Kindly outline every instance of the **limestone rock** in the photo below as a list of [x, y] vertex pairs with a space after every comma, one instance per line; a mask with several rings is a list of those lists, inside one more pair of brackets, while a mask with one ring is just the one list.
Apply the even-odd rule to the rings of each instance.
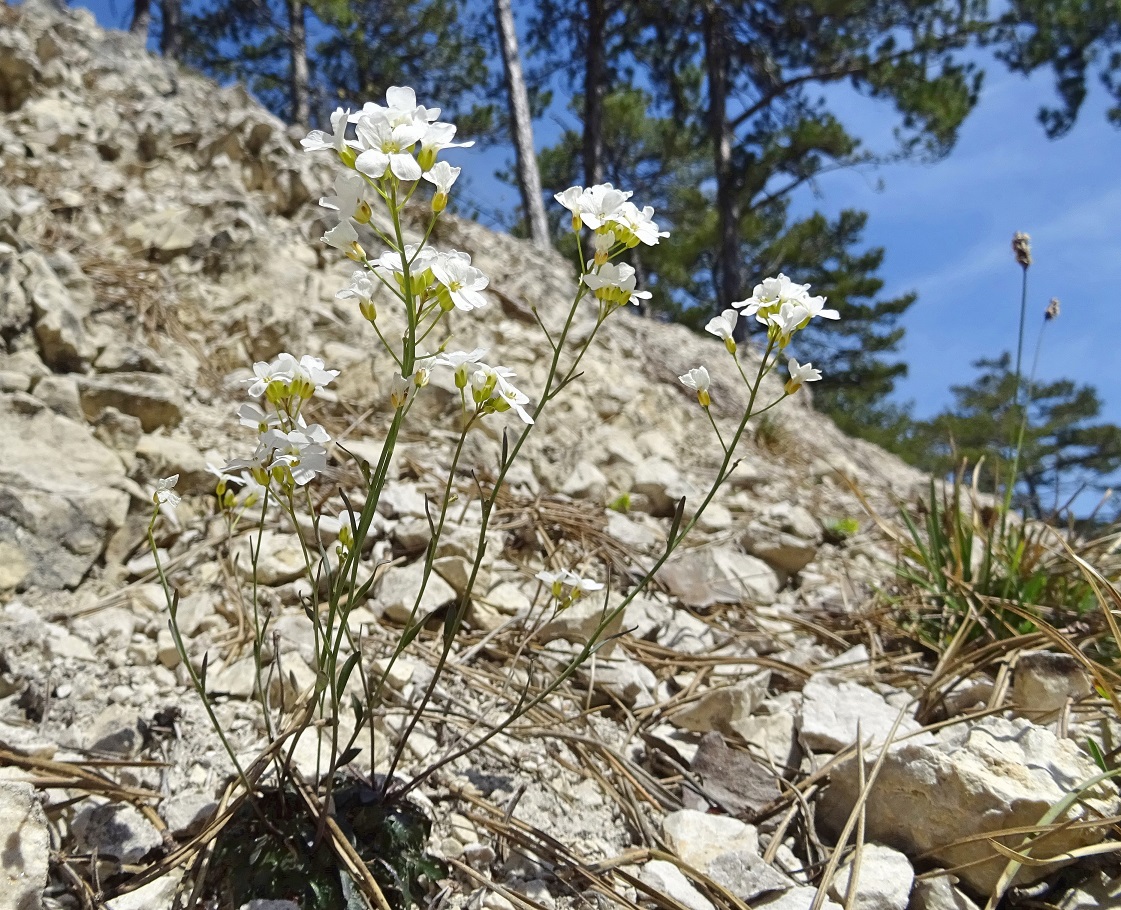
[[[387, 571], [374, 590], [373, 604], [392, 622], [403, 623], [408, 622], [423, 580], [423, 562], [419, 561], [405, 566], [394, 566]], [[421, 618], [455, 599], [455, 591], [434, 571], [429, 578], [419, 605], [416, 618]]]
[[181, 422], [184, 411], [184, 400], [178, 385], [168, 376], [139, 372], [123, 372], [103, 375], [83, 376], [79, 381], [79, 385], [83, 410], [90, 421], [96, 421], [105, 409], [111, 407], [139, 419], [144, 432], [150, 433], [162, 427], [175, 427]]
[[712, 688], [691, 704], [671, 715], [671, 722], [682, 728], [704, 733], [714, 731], [734, 736], [736, 726], [749, 718], [759, 704], [767, 696], [770, 673], [764, 672], [730, 684]]
[[779, 592], [779, 581], [773, 569], [761, 560], [728, 546], [696, 548], [676, 553], [658, 573], [657, 577], [684, 606], [703, 609], [719, 603], [747, 603], [771, 604]]
[[1044, 651], [1022, 653], [1016, 661], [1012, 697], [1019, 715], [1041, 722], [1046, 722], [1056, 717], [1069, 700], [1076, 701], [1091, 694], [1092, 687], [1090, 679], [1080, 663], [1069, 654]]
[[[857, 880], [855, 897], [852, 906], [855, 910], [907, 910], [914, 881], [914, 871], [908, 858], [898, 851], [882, 845], [865, 843], [861, 850], [859, 876]], [[830, 896], [844, 904], [854, 865], [850, 862], [839, 869], [830, 887]]]
[[662, 860], [651, 860], [642, 867], [640, 877], [643, 882], [669, 897], [688, 910], [714, 910], [714, 905], [694, 887], [676, 865]]
[[45, 409], [38, 401], [17, 395], [0, 396], [0, 435], [15, 443], [7, 447], [0, 469], [0, 543], [12, 557], [5, 581], [13, 588], [31, 582], [46, 589], [77, 586], [102, 553], [109, 535], [124, 523], [129, 501], [127, 494], [111, 486], [125, 477], [121, 458], [97, 441], [86, 426]]
[[[913, 855], [924, 854], [947, 866], [971, 863], [957, 873], [969, 888], [979, 894], [990, 894], [1007, 861], [978, 837], [956, 846], [947, 846], [998, 829], [1036, 826], [1042, 815], [1077, 786], [1099, 773], [1097, 767], [1076, 745], [1022, 719], [985, 718], [968, 728], [949, 727], [940, 733], [933, 745], [903, 744], [889, 750], [866, 805], [866, 837]], [[823, 821], [834, 830], [839, 830], [854, 803], [859, 784], [855, 756], [836, 769], [821, 807]], [[1107, 831], [1101, 827], [1092, 826], [1060, 830], [1035, 847], [1032, 858], [1045, 860], [1060, 853], [1101, 841]], [[1114, 784], [1105, 781], [1064, 817], [1076, 819], [1111, 816], [1121, 811], [1121, 799]], [[1029, 882], [1051, 873], [1057, 865], [1024, 867], [1016, 881]], [[1020, 840], [1013, 838], [1008, 845], [1016, 847]]]
[[42, 894], [47, 882], [51, 844], [47, 821], [36, 790], [28, 784], [0, 779], [0, 843], [2, 847], [2, 861], [0, 865], [0, 910], [30, 910], [41, 906]]
[[98, 806], [87, 806], [79, 811], [73, 822], [73, 829], [76, 840], [85, 850], [102, 853], [125, 863], [138, 863], [150, 852], [162, 846], [162, 839], [158, 831], [134, 806], [126, 804], [106, 804]]
[[797, 573], [807, 566], [815, 557], [823, 536], [822, 526], [805, 508], [787, 503], [778, 503], [767, 508], [763, 514], [749, 524], [739, 541], [746, 551], [760, 558], [778, 570], [789, 573]]
[[[837, 752], [856, 742], [858, 728], [865, 743], [884, 744], [900, 711], [882, 696], [868, 688], [849, 681], [834, 680], [823, 674], [815, 674], [804, 686], [801, 716], [801, 735], [807, 746], [816, 751]], [[896, 731], [895, 740], [919, 731], [921, 726], [910, 716], [905, 716]], [[929, 742], [931, 738], [927, 733], [923, 738]]]
[[979, 910], [977, 904], [956, 887], [952, 876], [944, 875], [915, 881], [913, 886], [908, 910]]

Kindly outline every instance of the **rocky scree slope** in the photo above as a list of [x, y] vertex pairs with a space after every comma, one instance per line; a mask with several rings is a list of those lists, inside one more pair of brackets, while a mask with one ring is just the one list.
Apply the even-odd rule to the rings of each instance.
[[[207, 658], [222, 725], [249, 756], [262, 742], [242, 590], [245, 537], [229, 541], [214, 509], [208, 462], [220, 463], [250, 446], [234, 416], [249, 364], [286, 350], [318, 356], [343, 373], [315, 416], [354, 453], [375, 454], [388, 420], [388, 372], [357, 309], [333, 297], [352, 271], [321, 248], [318, 200], [334, 175], [239, 87], [223, 88], [148, 54], [134, 37], [99, 29], [88, 14], [29, 2], [0, 10], [0, 435], [0, 760], [0, 835], [20, 845], [0, 882], [0, 908], [49, 905], [74, 906], [57, 861], [48, 864], [48, 829], [70, 856], [96, 852], [127, 864], [151, 860], [206, 818], [230, 770], [189, 691], [144, 541], [155, 479], [178, 472], [186, 499], [159, 539], [182, 599], [180, 619], [193, 663]], [[785, 789], [840, 754], [834, 785], [817, 811], [820, 830], [836, 832], [855, 801], [857, 727], [881, 744], [900, 711], [906, 743], [885, 762], [884, 786], [898, 796], [871, 801], [857, 907], [960, 907], [992, 888], [1004, 863], [973, 834], [1033, 822], [1094, 767], [1072, 741], [1016, 711], [922, 733], [905, 690], [880, 681], [861, 638], [814, 632], [816, 619], [859, 630], [874, 587], [890, 574], [891, 552], [868, 530], [844, 536], [834, 522], [864, 516], [850, 483], [885, 513], [927, 480], [875, 446], [843, 436], [801, 393], [778, 408], [745, 441], [735, 478], [704, 516], [695, 539], [624, 616], [620, 640], [557, 708], [570, 717], [589, 702], [610, 706], [606, 714], [569, 722], [583, 746], [526, 734], [501, 736], [470, 761], [456, 761], [430, 790], [455, 804], [456, 794], [514, 807], [512, 816], [557, 838], [586, 860], [612, 860], [635, 848], [666, 848], [711, 884], [639, 851], [610, 886], [631, 900], [659, 893], [698, 910], [729, 900], [715, 885], [756, 907], [809, 908], [822, 855], [811, 822], [773, 812]], [[492, 534], [482, 585], [476, 588], [462, 670], [467, 713], [492, 717], [502, 701], [468, 683], [474, 673], [499, 679], [508, 671], [490, 650], [538, 598], [537, 570], [565, 563], [625, 587], [664, 541], [675, 500], [704, 491], [718, 461], [710, 427], [677, 375], [703, 363], [713, 372], [713, 412], [724, 427], [742, 411], [744, 393], [718, 341], [620, 312], [608, 322], [580, 381], [570, 388], [532, 436]], [[532, 397], [548, 350], [528, 308], [549, 318], [565, 310], [575, 281], [571, 264], [466, 221], [447, 219], [434, 242], [467, 251], [491, 280], [484, 311], [452, 314], [457, 346], [489, 348]], [[455, 395], [437, 382], [420, 397], [382, 502], [371, 561], [383, 575], [363, 615], [374, 660], [410, 604], [428, 532], [424, 499], [447, 476]], [[442, 812], [432, 846], [477, 871], [452, 883], [457, 900], [467, 900], [483, 880], [551, 907], [582, 900], [544, 853], [499, 851], [484, 824]], [[309, 595], [293, 528], [270, 518], [261, 578], [283, 672], [271, 699], [280, 704], [314, 679], [312, 641], [301, 603]], [[159, 758], [161, 767], [120, 771], [121, 780], [150, 791], [157, 816], [99, 797], [47, 812], [14, 756], [60, 760]], [[440, 557], [425, 605], [436, 609], [461, 591], [478, 512], [469, 500], [498, 459], [500, 433], [473, 433], [458, 486], [465, 503]], [[595, 621], [591, 606], [562, 615], [539, 635], [540, 661], [563, 660]], [[428, 674], [423, 648], [393, 680], [403, 704], [416, 697]], [[402, 770], [420, 769], [442, 744], [445, 731], [425, 722]], [[168, 905], [175, 878], [114, 899], [111, 907]], [[1051, 854], [1103, 839], [1106, 826], [1088, 824], [1056, 838]], [[386, 717], [379, 742], [355, 761], [364, 769], [384, 767], [396, 720]], [[340, 452], [321, 489], [353, 488], [358, 475]], [[1108, 784], [1081, 815], [1116, 815], [1121, 803]], [[973, 860], [958, 879], [913, 875]], [[684, 770], [699, 786], [661, 785], [659, 777]], [[389, 334], [397, 317], [384, 300], [378, 314]], [[503, 909], [508, 899], [483, 888], [478, 899]], [[845, 864], [830, 900], [844, 898]], [[314, 770], [314, 745], [296, 759]], [[628, 512], [606, 508], [626, 493]]]

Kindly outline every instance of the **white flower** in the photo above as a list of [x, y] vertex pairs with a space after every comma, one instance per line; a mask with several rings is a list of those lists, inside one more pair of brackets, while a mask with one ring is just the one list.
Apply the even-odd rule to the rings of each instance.
[[486, 349], [476, 349], [470, 352], [457, 351], [438, 355], [434, 362], [434, 366], [448, 366], [453, 370], [456, 386], [460, 389], [465, 389], [469, 383], [469, 376], [478, 365], [482, 363], [482, 359], [486, 354]]
[[260, 433], [264, 433], [271, 429], [280, 425], [280, 418], [277, 413], [266, 411], [255, 403], [247, 402], [241, 405], [238, 410], [239, 423]]
[[175, 474], [168, 477], [158, 480], [153, 497], [154, 503], [161, 506], [166, 504], [172, 508], [177, 507], [181, 501], [181, 496], [174, 492], [174, 488], [179, 479], [179, 474]]
[[787, 394], [793, 394], [806, 382], [819, 381], [822, 376], [820, 370], [814, 369], [811, 362], [801, 366], [792, 356], [788, 361], [789, 378], [784, 387]]
[[834, 320], [838, 320], [840, 316], [839, 312], [834, 309], [823, 309], [826, 298], [822, 296], [810, 296], [806, 295], [800, 302], [802, 306], [806, 309], [808, 314], [806, 322], [815, 317], [819, 317]]
[[[781, 272], [777, 277], [765, 279], [755, 286], [752, 298], [731, 304], [738, 309], [743, 309], [745, 317], [758, 314], [762, 311], [776, 310], [785, 302], [801, 303], [807, 296], [809, 285], [797, 285]], [[764, 321], [768, 312], [763, 312], [760, 321]]]
[[709, 407], [711, 401], [709, 392], [710, 376], [706, 368], [702, 366], [689, 370], [686, 374], [679, 376], [679, 380], [687, 387], [696, 391], [699, 403], [705, 408]]
[[632, 193], [628, 191], [618, 190], [608, 183], [591, 187], [583, 191], [578, 201], [581, 218], [584, 224], [594, 230], [599, 228], [610, 221], [617, 221], [620, 209]]
[[586, 579], [567, 569], [562, 569], [555, 572], [542, 570], [534, 577], [549, 588], [555, 599], [567, 606], [584, 594], [593, 592], [603, 589], [603, 584], [590, 579]]
[[706, 326], [706, 331], [722, 339], [728, 351], [732, 354], [736, 354], [736, 343], [734, 339], [734, 331], [740, 315], [736, 309], [730, 308], [724, 310], [721, 315], [711, 319]]
[[367, 272], [360, 270], [352, 274], [350, 285], [336, 293], [336, 299], [357, 299], [359, 303], [371, 301], [375, 290], [375, 284]]
[[410, 151], [427, 130], [426, 124], [413, 121], [393, 126], [386, 120], [363, 117], [357, 122], [356, 129], [359, 146], [363, 149], [355, 161], [355, 168], [372, 179], [381, 179], [389, 169], [399, 180], [414, 181], [421, 178], [422, 170]]
[[294, 358], [289, 362], [281, 362], [278, 357], [272, 364], [263, 361], [255, 363], [253, 367], [254, 379], [244, 380], [249, 386], [248, 393], [251, 397], [258, 398], [265, 394], [269, 386], [274, 383], [286, 385], [292, 381], [293, 373], [284, 369], [296, 364]]
[[461, 172], [461, 168], [451, 166], [445, 161], [439, 161], [423, 174], [423, 178], [435, 185], [437, 193], [447, 194]]
[[340, 219], [354, 218], [362, 222], [369, 220], [369, 206], [362, 196], [369, 186], [360, 174], [347, 169], [337, 174], [335, 180], [335, 195], [321, 198], [319, 203], [322, 207], [339, 212]]
[[652, 206], [647, 206], [640, 210], [631, 202], [625, 200], [609, 220], [620, 228], [617, 232], [623, 242], [632, 247], [640, 243], [651, 245], [657, 244], [661, 238], [669, 238], [669, 232], [659, 230], [653, 219], [654, 210]]
[[387, 107], [368, 101], [357, 114], [350, 115], [351, 122], [357, 122], [362, 119], [383, 120], [393, 127], [414, 122], [427, 123], [437, 120], [440, 114], [440, 108], [426, 108], [417, 104], [414, 90], [409, 87], [391, 86], [386, 93]]
[[[409, 271], [413, 279], [414, 292], [431, 283], [431, 267], [440, 254], [428, 247], [420, 247], [414, 244], [406, 244], [404, 251], [406, 260], [409, 264]], [[404, 269], [400, 252], [390, 250], [382, 254], [376, 261], [375, 272], [387, 280], [392, 279], [403, 288]]]
[[510, 381], [516, 374], [508, 368], [503, 366], [492, 367], [482, 362], [475, 362], [468, 378], [471, 388], [473, 401], [486, 411], [501, 412], [512, 410], [527, 424], [533, 424], [533, 419], [523, 406], [529, 402], [529, 398], [516, 388]]
[[648, 299], [652, 296], [649, 291], [635, 291], [637, 280], [634, 268], [626, 263], [608, 263], [601, 266], [597, 271], [585, 273], [582, 280], [594, 291], [597, 298], [606, 303], [617, 306], [630, 302], [637, 304], [639, 300]]
[[793, 333], [806, 324], [809, 318], [807, 309], [799, 303], [783, 302], [777, 311], [769, 311], [765, 317], [762, 311], [757, 313], [756, 318], [768, 326], [768, 336], [779, 345], [780, 349], [787, 346]]
[[439, 253], [430, 266], [435, 281], [440, 287], [439, 293], [441, 304], [445, 310], [455, 308], [467, 311], [486, 305], [487, 301], [480, 292], [487, 287], [489, 280], [480, 270], [470, 265], [470, 255], [451, 250], [448, 254]]
[[405, 378], [401, 373], [395, 373], [391, 380], [390, 399], [392, 407], [396, 410], [403, 408], [407, 402], [410, 395], [413, 389], [413, 384], [411, 378]]
[[332, 129], [331, 133], [318, 130], [311, 131], [301, 142], [302, 147], [309, 151], [315, 151], [332, 149], [341, 153], [345, 147], [350, 144], [345, 137], [347, 125], [351, 116], [350, 111], [339, 107], [330, 117]]
[[262, 435], [261, 444], [269, 449], [272, 454], [269, 470], [275, 475], [278, 470], [289, 472], [294, 483], [299, 486], [305, 485], [318, 474], [326, 470], [326, 450], [323, 445], [331, 439], [324, 429], [317, 424], [287, 433], [274, 429]]
[[361, 260], [365, 258], [365, 254], [358, 242], [358, 233], [349, 220], [344, 220], [324, 234], [320, 240], [334, 248], [338, 249], [352, 259]]
[[441, 151], [448, 148], [468, 148], [474, 145], [473, 141], [456, 143], [451, 141], [457, 130], [456, 126], [449, 123], [438, 122], [430, 124], [421, 138], [422, 153], [426, 153], [427, 157], [433, 158]]

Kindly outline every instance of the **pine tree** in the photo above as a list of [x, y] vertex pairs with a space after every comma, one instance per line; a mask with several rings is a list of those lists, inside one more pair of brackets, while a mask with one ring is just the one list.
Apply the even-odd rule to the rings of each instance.
[[[1121, 465], [1121, 426], [1099, 421], [1102, 404], [1095, 389], [1062, 379], [1027, 387], [1027, 418], [1013, 504], [1038, 518], [1067, 507], [1081, 492], [1100, 494]], [[971, 384], [953, 386], [954, 404], [938, 416], [917, 426], [915, 453], [919, 467], [944, 475], [964, 465], [968, 472], [979, 466], [982, 488], [993, 492], [1009, 478], [1023, 411], [1014, 403], [1016, 380], [1011, 353], [1004, 353], [998, 358], [982, 359], [973, 364], [978, 373]]]

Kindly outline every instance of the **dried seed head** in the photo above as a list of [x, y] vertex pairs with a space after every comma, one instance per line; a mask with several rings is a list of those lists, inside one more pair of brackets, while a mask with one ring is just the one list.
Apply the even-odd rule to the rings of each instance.
[[1045, 311], [1045, 321], [1050, 321], [1057, 318], [1060, 314], [1060, 302], [1058, 298], [1051, 298], [1051, 299]]
[[1017, 263], [1026, 269], [1032, 264], [1031, 245], [1031, 238], [1027, 233], [1021, 232], [1015, 232], [1012, 242], [1012, 247]]

